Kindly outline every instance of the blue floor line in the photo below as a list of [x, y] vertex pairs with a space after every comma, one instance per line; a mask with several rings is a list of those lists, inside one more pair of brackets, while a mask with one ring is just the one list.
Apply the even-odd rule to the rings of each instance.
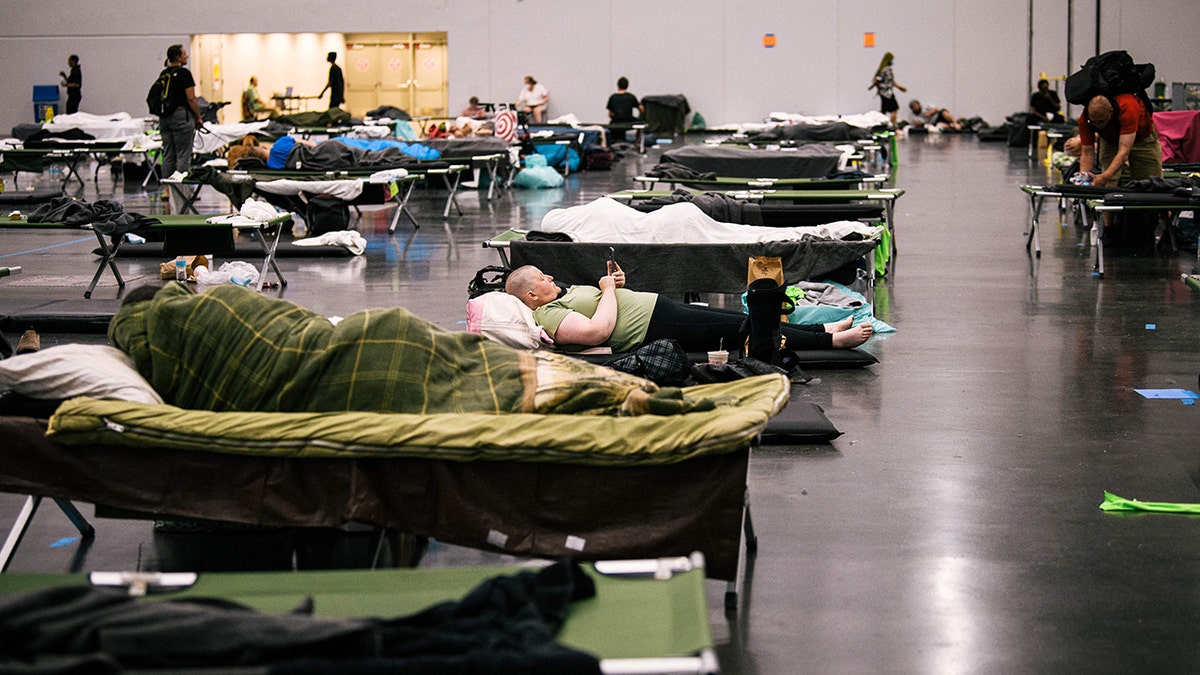
[[93, 238], [82, 238], [84, 239], [75, 240], [38, 248], [32, 249], [24, 251], [6, 254], [0, 254], [0, 258], [5, 258], [14, 256], [30, 254], [61, 247], [94, 240]]

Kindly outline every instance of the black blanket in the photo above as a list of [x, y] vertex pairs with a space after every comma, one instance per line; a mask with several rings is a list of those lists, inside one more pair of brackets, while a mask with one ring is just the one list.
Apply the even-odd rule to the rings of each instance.
[[576, 564], [562, 561], [538, 571], [525, 571], [484, 581], [461, 600], [442, 603], [411, 616], [398, 618], [331, 619], [310, 616], [311, 606], [302, 606], [290, 614], [270, 615], [218, 598], [195, 598], [146, 603], [121, 592], [82, 586], [60, 586], [0, 598], [0, 671], [51, 673], [110, 673], [136, 668], [271, 666], [271, 672], [288, 674], [368, 672], [407, 673], [600, 673], [597, 658], [558, 644], [554, 639], [566, 618], [571, 601], [595, 596], [594, 583]]
[[326, 142], [312, 146], [297, 144], [289, 153], [286, 163], [287, 169], [310, 171], [332, 171], [354, 169], [378, 169], [419, 167], [426, 168], [445, 168], [449, 165], [444, 162], [420, 161], [396, 148], [387, 148], [371, 151], [359, 149], [337, 142]]

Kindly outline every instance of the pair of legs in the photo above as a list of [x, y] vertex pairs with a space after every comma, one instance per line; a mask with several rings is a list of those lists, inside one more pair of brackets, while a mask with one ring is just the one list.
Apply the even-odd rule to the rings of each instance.
[[[679, 303], [660, 294], [649, 322], [645, 343], [660, 339], [676, 339], [686, 351], [706, 351], [718, 349], [723, 343], [725, 349], [739, 349], [744, 338], [742, 328], [747, 316], [741, 313], [724, 309]], [[855, 347], [865, 342], [872, 334], [871, 325], [866, 323], [852, 327], [852, 316], [841, 321], [829, 324], [781, 324], [781, 332], [789, 349], [806, 350]]]
[[895, 95], [881, 96], [881, 112], [885, 114], [889, 115], [892, 127], [895, 127], [897, 123], [897, 112], [899, 108], [898, 103], [894, 96]]
[[944, 128], [947, 127], [951, 128], [957, 131], [961, 131], [962, 127], [946, 109], [939, 109], [935, 123], [935, 124]]
[[[169, 114], [160, 117], [160, 128], [162, 143], [162, 177], [166, 178], [178, 171], [186, 171], [190, 168], [195, 132], [195, 121], [185, 106], [181, 106]], [[172, 213], [179, 213], [179, 207], [183, 202], [183, 198], [172, 185], [168, 191]]]
[[528, 112], [533, 123], [539, 124], [543, 122], [545, 108], [545, 104], [542, 105], [523, 107], [519, 109], [523, 112]]

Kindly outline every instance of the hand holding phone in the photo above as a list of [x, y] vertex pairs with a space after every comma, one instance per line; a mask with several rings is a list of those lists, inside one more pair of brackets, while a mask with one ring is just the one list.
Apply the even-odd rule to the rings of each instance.
[[617, 288], [623, 287], [625, 283], [625, 274], [619, 265], [615, 260], [614, 255], [614, 249], [610, 246], [610, 255], [606, 263], [607, 275], [613, 277]]

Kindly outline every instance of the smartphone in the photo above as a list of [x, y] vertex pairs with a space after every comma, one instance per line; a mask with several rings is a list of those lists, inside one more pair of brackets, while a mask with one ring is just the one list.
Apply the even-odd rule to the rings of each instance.
[[611, 275], [618, 268], [615, 259], [615, 248], [611, 246], [609, 248], [610, 252], [609, 256], [607, 260], [607, 273]]

